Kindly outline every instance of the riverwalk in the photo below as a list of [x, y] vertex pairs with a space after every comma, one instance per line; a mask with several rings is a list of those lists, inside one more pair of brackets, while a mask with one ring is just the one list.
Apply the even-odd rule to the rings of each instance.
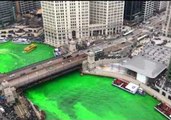
[[100, 70], [95, 69], [91, 71], [84, 71], [81, 73], [86, 74], [95, 75], [109, 77], [121, 79], [134, 83], [138, 85], [146, 91], [147, 93], [155, 98], [160, 101], [167, 104], [167, 105], [171, 106], [171, 101], [166, 98], [159, 93], [153, 89], [140, 82], [134, 78], [128, 75], [123, 74], [115, 72], [102, 71]]

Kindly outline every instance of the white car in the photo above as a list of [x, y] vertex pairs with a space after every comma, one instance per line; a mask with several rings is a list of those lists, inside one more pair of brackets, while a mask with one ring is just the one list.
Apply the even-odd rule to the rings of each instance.
[[53, 63], [52, 62], [52, 61], [48, 61], [47, 64]]
[[4, 108], [1, 106], [0, 105], [0, 110], [3, 114], [5, 112]]
[[9, 76], [10, 78], [15, 77], [15, 74], [12, 74]]

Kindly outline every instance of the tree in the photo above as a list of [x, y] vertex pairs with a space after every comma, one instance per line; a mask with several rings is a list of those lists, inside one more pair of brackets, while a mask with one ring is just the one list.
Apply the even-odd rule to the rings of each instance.
[[171, 81], [171, 58], [170, 61], [167, 74], [167, 80]]

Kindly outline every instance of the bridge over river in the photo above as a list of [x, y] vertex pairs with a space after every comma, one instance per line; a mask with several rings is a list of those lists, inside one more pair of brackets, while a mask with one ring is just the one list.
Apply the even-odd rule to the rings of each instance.
[[[116, 51], [121, 50], [131, 45], [135, 42], [136, 38], [134, 38], [130, 40], [126, 40], [123, 38], [119, 38], [113, 41], [104, 41], [101, 43], [95, 45], [97, 46], [94, 46], [86, 50], [83, 50], [76, 53], [81, 54], [78, 56], [76, 56], [65, 59], [55, 58], [48, 60], [35, 64], [31, 65], [21, 69], [14, 71], [10, 73], [6, 74], [0, 76], [0, 81], [1, 81], [5, 80], [9, 82], [11, 86], [13, 86], [17, 88], [21, 87], [25, 87], [30, 85], [34, 83], [38, 83], [42, 81], [43, 80], [49, 80], [53, 78], [71, 71], [78, 69], [82, 68], [81, 67], [82, 62], [87, 59], [87, 54], [86, 54], [88, 50], [94, 51], [95, 52], [100, 50], [98, 49], [105, 51], [103, 52], [107, 53], [111, 51]], [[137, 36], [137, 35], [142, 34], [142, 32], [137, 32], [137, 34], [133, 34]]]
[[[81, 68], [82, 61], [86, 60], [87, 59], [87, 55], [85, 54], [81, 54], [81, 55], [74, 57], [72, 57], [65, 59], [60, 58], [56, 59], [50, 60], [50, 63], [49, 61], [38, 64], [33, 67], [25, 68], [15, 72], [10, 75], [5, 76], [0, 78], [1, 81], [4, 80], [8, 81], [12, 87], [13, 86], [16, 87], [16, 88], [28, 85], [31, 83], [33, 83], [37, 82], [42, 79], [45, 79], [49, 77], [49, 78], [55, 75], [62, 74], [64, 72], [71, 71], [76, 69]], [[15, 74], [14, 78], [12, 75], [12, 74]], [[12, 77], [10, 77], [11, 75]]]

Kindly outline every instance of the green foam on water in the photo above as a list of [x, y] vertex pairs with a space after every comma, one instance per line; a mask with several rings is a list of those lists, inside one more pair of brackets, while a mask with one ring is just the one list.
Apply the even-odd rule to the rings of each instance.
[[113, 79], [104, 77], [86, 75], [80, 76], [80, 72], [76, 71], [71, 73], [70, 73], [57, 78], [51, 81], [46, 82], [33, 87], [29, 89], [25, 92], [26, 97], [31, 100], [34, 104], [38, 105], [40, 109], [44, 110], [47, 116], [46, 120], [166, 120], [164, 116], [163, 116], [154, 109], [154, 106], [158, 104], [158, 101], [152, 97], [148, 95], [144, 96], [137, 95], [133, 95], [122, 90], [116, 87], [111, 85]]
[[24, 67], [37, 62], [48, 59], [54, 56], [53, 53], [54, 48], [46, 44], [36, 43], [35, 43], [37, 46], [37, 48], [29, 53], [24, 53], [23, 51], [26, 46], [28, 46], [29, 45], [19, 44], [15, 44], [10, 41], [5, 43], [0, 43], [0, 73], [6, 73], [15, 70], [19, 68]]

